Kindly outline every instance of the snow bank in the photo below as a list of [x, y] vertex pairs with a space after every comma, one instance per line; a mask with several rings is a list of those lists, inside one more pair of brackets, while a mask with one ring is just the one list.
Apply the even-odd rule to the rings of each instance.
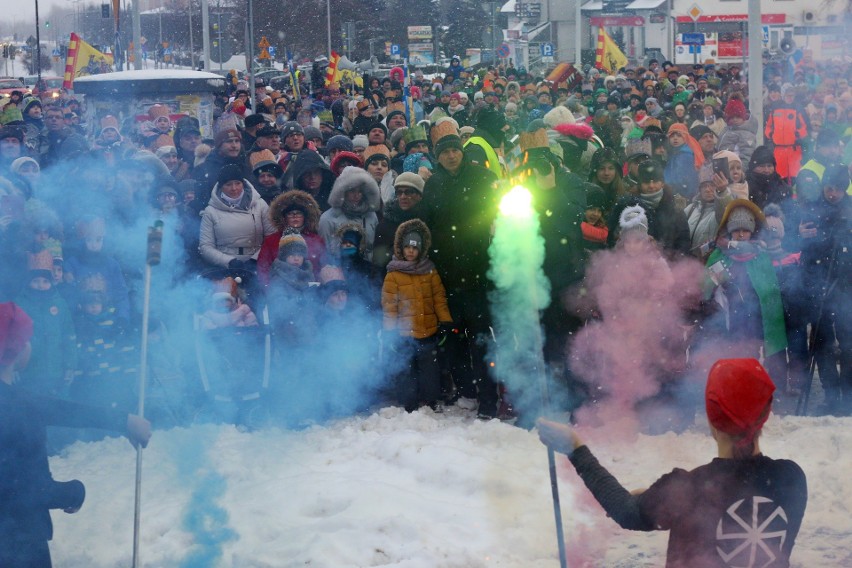
[[[441, 416], [426, 410], [409, 415], [394, 407], [366, 417], [357, 417], [302, 431], [266, 430], [247, 434], [229, 426], [205, 426], [156, 432], [144, 456], [141, 564], [148, 567], [231, 566], [245, 568], [309, 566], [327, 568], [390, 566], [413, 568], [474, 568], [492, 566], [515, 568], [550, 568], [558, 565], [546, 452], [534, 433], [495, 421], [481, 423], [457, 408]], [[767, 455], [795, 459], [807, 473], [811, 497], [793, 556], [793, 567], [852, 566], [852, 481], [852, 419], [773, 417], [766, 426], [761, 446]], [[87, 485], [87, 502], [76, 516], [54, 512], [55, 539], [51, 546], [56, 568], [129, 566], [131, 561], [135, 462], [133, 448], [122, 438], [72, 446], [65, 456], [50, 460], [56, 480], [79, 478]], [[571, 567], [663, 567], [667, 533], [634, 533], [619, 529], [593, 502], [565, 458], [558, 458], [562, 512]], [[590, 444], [601, 460], [629, 488], [645, 487], [675, 466], [690, 468], [711, 460], [716, 450], [703, 423], [686, 432]], [[593, 439], [604, 438], [606, 430], [588, 433]]]

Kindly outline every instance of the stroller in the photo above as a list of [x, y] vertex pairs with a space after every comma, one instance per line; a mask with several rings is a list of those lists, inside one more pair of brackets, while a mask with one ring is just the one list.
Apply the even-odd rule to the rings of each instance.
[[206, 310], [193, 316], [196, 359], [205, 400], [194, 418], [196, 422], [232, 423], [249, 429], [257, 429], [268, 422], [268, 412], [263, 398], [269, 388], [271, 364], [271, 330], [267, 308], [263, 306], [258, 319], [251, 308], [252, 300], [245, 293], [254, 275], [246, 271], [229, 270], [209, 272], [201, 276], [211, 281], [213, 291]]

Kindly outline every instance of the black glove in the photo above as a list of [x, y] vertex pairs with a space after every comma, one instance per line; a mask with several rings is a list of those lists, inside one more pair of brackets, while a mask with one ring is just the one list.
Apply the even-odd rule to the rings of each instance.
[[228, 269], [239, 270], [243, 270], [247, 269], [245, 261], [235, 258], [230, 260], [228, 264]]
[[72, 480], [67, 482], [53, 482], [53, 484], [48, 505], [49, 509], [62, 509], [68, 513], [74, 513], [81, 507], [85, 499], [86, 492], [83, 483], [78, 480]]

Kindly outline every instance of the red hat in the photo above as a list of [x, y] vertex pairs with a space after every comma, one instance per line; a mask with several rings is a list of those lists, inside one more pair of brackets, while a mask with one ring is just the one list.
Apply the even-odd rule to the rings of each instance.
[[7, 366], [14, 362], [23, 350], [33, 334], [33, 323], [31, 319], [22, 309], [12, 302], [0, 303], [0, 366]]
[[724, 111], [724, 116], [726, 119], [733, 118], [742, 118], [743, 120], [747, 119], [747, 111], [743, 102], [736, 98], [733, 98], [728, 101]]
[[716, 429], [736, 437], [741, 437], [740, 443], [750, 443], [768, 418], [775, 386], [763, 366], [755, 359], [721, 359], [714, 364], [709, 373], [705, 394], [706, 411], [710, 424]]

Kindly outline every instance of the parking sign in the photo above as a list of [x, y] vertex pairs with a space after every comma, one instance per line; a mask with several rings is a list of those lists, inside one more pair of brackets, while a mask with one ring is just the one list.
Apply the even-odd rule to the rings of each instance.
[[540, 49], [542, 57], [554, 57], [554, 45], [551, 43], [542, 43]]

